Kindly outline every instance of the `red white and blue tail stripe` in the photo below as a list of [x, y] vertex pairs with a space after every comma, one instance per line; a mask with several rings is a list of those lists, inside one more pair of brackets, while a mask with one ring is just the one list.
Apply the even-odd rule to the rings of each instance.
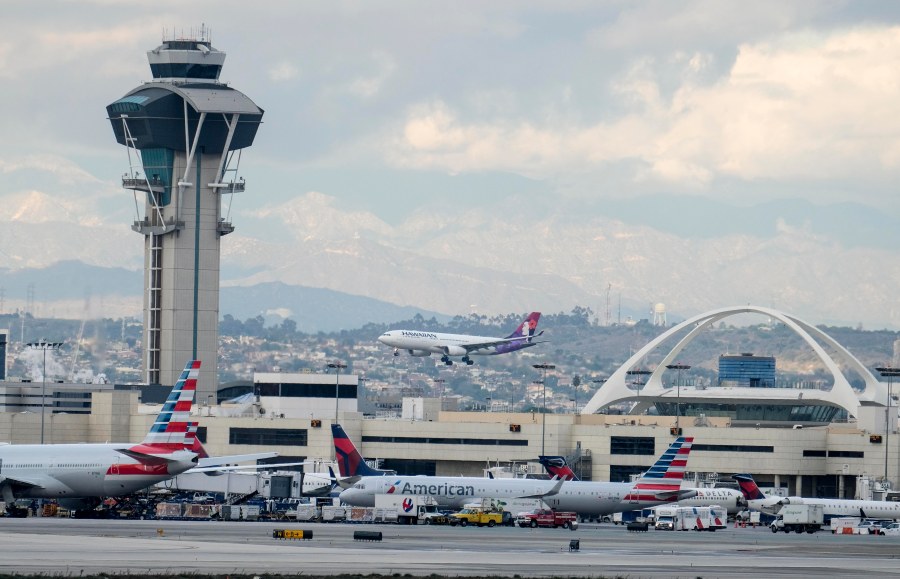
[[185, 368], [166, 401], [150, 431], [140, 445], [146, 453], [148, 447], [158, 452], [172, 452], [185, 450], [186, 446], [192, 444], [188, 436], [191, 409], [193, 404], [201, 362], [197, 359], [188, 362]]
[[637, 481], [625, 499], [632, 502], [674, 502], [680, 499], [680, 489], [685, 473], [688, 456], [692, 447], [693, 437], [678, 437], [669, 447], [650, 469]]

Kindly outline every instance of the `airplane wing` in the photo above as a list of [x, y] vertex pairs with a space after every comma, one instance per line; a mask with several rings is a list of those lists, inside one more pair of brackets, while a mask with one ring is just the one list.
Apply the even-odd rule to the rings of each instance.
[[[222, 465], [278, 457], [278, 452], [267, 452], [265, 453], [255, 453], [239, 455], [216, 456], [212, 457], [200, 458], [197, 465], [199, 467], [210, 467], [218, 465]], [[296, 464], [305, 464], [303, 463], [293, 463]]]
[[517, 498], [532, 499], [541, 499], [548, 496], [552, 496], [558, 494], [562, 486], [566, 479], [558, 479], [555, 483], [552, 488], [547, 491], [543, 493], [538, 493], [519, 497]]
[[342, 478], [338, 478], [335, 474], [333, 469], [329, 465], [329, 472], [331, 480], [343, 489], [347, 489], [351, 487], [363, 477], [359, 475], [350, 476]]
[[504, 338], [498, 339], [475, 343], [463, 344], [459, 345], [468, 352], [472, 352], [511, 342], [524, 342], [522, 347], [529, 347], [536, 344], [548, 342], [550, 340], [535, 340], [535, 338], [543, 333], [543, 331], [536, 336], [531, 337], [521, 336], [510, 338]]
[[41, 484], [34, 479], [30, 479], [19, 477], [12, 477], [5, 475], [0, 475], [0, 486], [7, 484], [13, 487], [38, 488], [44, 488], [44, 485]]
[[308, 462], [289, 462], [287, 463], [278, 463], [255, 465], [229, 465], [207, 466], [199, 466], [188, 470], [187, 473], [208, 472], [243, 471], [256, 471], [290, 466], [294, 466], [308, 464]]
[[150, 465], [158, 465], [167, 464], [173, 462], [177, 462], [177, 459], [166, 458], [165, 456], [153, 454], [149, 454], [137, 451], [127, 448], [120, 448], [115, 450], [132, 458], [143, 464]]

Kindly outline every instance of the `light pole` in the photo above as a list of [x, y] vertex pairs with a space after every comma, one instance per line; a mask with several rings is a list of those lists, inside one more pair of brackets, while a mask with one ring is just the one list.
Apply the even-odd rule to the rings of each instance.
[[41, 397], [41, 431], [40, 444], [44, 445], [45, 404], [46, 372], [46, 356], [48, 350], [58, 350], [63, 344], [59, 342], [48, 342], [42, 339], [37, 342], [26, 343], [26, 346], [31, 349], [38, 350], [42, 350], [43, 354], [42, 384]]
[[339, 392], [339, 377], [341, 369], [345, 369], [347, 365], [343, 363], [338, 361], [339, 362], [328, 363], [327, 366], [329, 368], [335, 369], [336, 373], [336, 381], [335, 404], [335, 414], [334, 423], [337, 424], [338, 422], [338, 414]]
[[[891, 428], [891, 419], [892, 385], [892, 378], [896, 376], [900, 376], [900, 368], [892, 367], [878, 367], [874, 369], [879, 372], [882, 377], [887, 377], [888, 381], [888, 390], [886, 412], [885, 452], [884, 481], [886, 483], [888, 479], [888, 447], [889, 435]], [[893, 421], [896, 422], [896, 414]]]
[[627, 375], [634, 376], [635, 383], [638, 387], [638, 396], [640, 396], [641, 388], [645, 383], [643, 380], [645, 376], [652, 374], [652, 371], [639, 369], [625, 371]]
[[668, 365], [665, 367], [670, 370], [677, 370], [677, 380], [676, 384], [677, 392], [676, 417], [676, 432], [679, 437], [681, 433], [680, 424], [680, 387], [682, 379], [682, 370], [689, 370], [692, 366], [684, 364], [677, 363]]
[[542, 417], [542, 444], [541, 455], [545, 456], [545, 436], [546, 414], [546, 374], [548, 370], [552, 370], [556, 368], [556, 366], [552, 364], [543, 363], [541, 364], [533, 364], [533, 367], [543, 372], [542, 385], [543, 390]]

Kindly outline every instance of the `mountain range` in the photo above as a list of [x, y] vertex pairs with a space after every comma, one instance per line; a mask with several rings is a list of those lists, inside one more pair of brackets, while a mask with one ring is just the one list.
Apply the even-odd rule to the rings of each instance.
[[[862, 326], [874, 329], [900, 327], [900, 315], [894, 293], [900, 282], [896, 251], [897, 220], [860, 205], [822, 208], [803, 202], [742, 210], [724, 205], [713, 207], [714, 227], [701, 228], [694, 215], [701, 200], [686, 199], [682, 206], [651, 207], [649, 225], [638, 224], [632, 214], [640, 203], [611, 202], [608, 217], [579, 216], [570, 206], [553, 210], [500, 200], [490, 209], [421, 207], [399, 224], [390, 224], [369, 213], [339, 207], [332, 196], [310, 192], [285, 203], [232, 214], [238, 231], [222, 239], [221, 312], [241, 319], [263, 314], [269, 321], [292, 317], [304, 331], [326, 331], [424, 315], [488, 314], [532, 311], [567, 312], [577, 305], [591, 308], [601, 322], [650, 317], [654, 304], [663, 304], [671, 323], [710, 309], [748, 302], [784, 310], [814, 324]], [[109, 225], [92, 221], [69, 205], [64, 212], [49, 213], [34, 207], [50, 203], [43, 193], [12, 197], [0, 216], [0, 309], [26, 308], [31, 294], [37, 315], [54, 313], [58, 317], [140, 316], [143, 241], [124, 224]], [[886, 228], [884, 236], [863, 225], [868, 222]], [[695, 234], [682, 221], [696, 224]]]

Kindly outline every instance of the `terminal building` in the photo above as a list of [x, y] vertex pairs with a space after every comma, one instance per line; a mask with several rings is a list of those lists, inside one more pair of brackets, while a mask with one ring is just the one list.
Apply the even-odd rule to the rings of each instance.
[[[895, 404], [887, 405], [887, 385], [871, 374], [847, 350], [816, 329], [816, 344], [827, 343], [836, 356], [825, 364], [839, 372], [830, 390], [739, 386], [676, 388], [661, 379], [685, 342], [683, 337], [662, 359], [639, 392], [627, 386], [626, 373], [646, 356], [640, 351], [603, 384], [579, 414], [547, 414], [544, 420], [532, 413], [446, 411], [438, 398], [404, 398], [400, 414], [392, 417], [368, 415], [358, 411], [358, 377], [352, 374], [258, 374], [244, 401], [214, 404], [201, 400], [196, 408], [201, 440], [212, 455], [275, 451], [283, 458], [307, 460], [328, 459], [334, 455], [329, 426], [337, 418], [364, 455], [401, 474], [450, 475], [482, 475], [486, 464], [523, 465], [534, 462], [543, 448], [547, 454], [568, 456], [585, 479], [624, 481], [648, 468], [678, 432], [695, 438], [687, 468], [705, 480], [721, 480], [733, 472], [752, 472], [762, 485], [785, 489], [786, 494], [852, 498], [863, 490], [855, 488], [858, 476], [888, 482], [900, 480], [900, 441]], [[140, 440], [149, 428], [159, 406], [139, 404], [139, 391], [94, 391], [90, 414], [56, 414], [53, 424], [54, 442]], [[0, 441], [33, 442], [39, 440], [40, 417], [35, 413], [0, 413]], [[851, 389], [836, 360], [846, 367], [869, 374], [853, 380], [865, 386]], [[798, 328], [810, 327], [791, 316], [762, 308], [743, 307], [754, 312], [787, 319]], [[624, 414], [606, 413], [609, 408], [626, 404], [631, 408]], [[818, 413], [826, 410], [846, 418], [832, 420]]]

